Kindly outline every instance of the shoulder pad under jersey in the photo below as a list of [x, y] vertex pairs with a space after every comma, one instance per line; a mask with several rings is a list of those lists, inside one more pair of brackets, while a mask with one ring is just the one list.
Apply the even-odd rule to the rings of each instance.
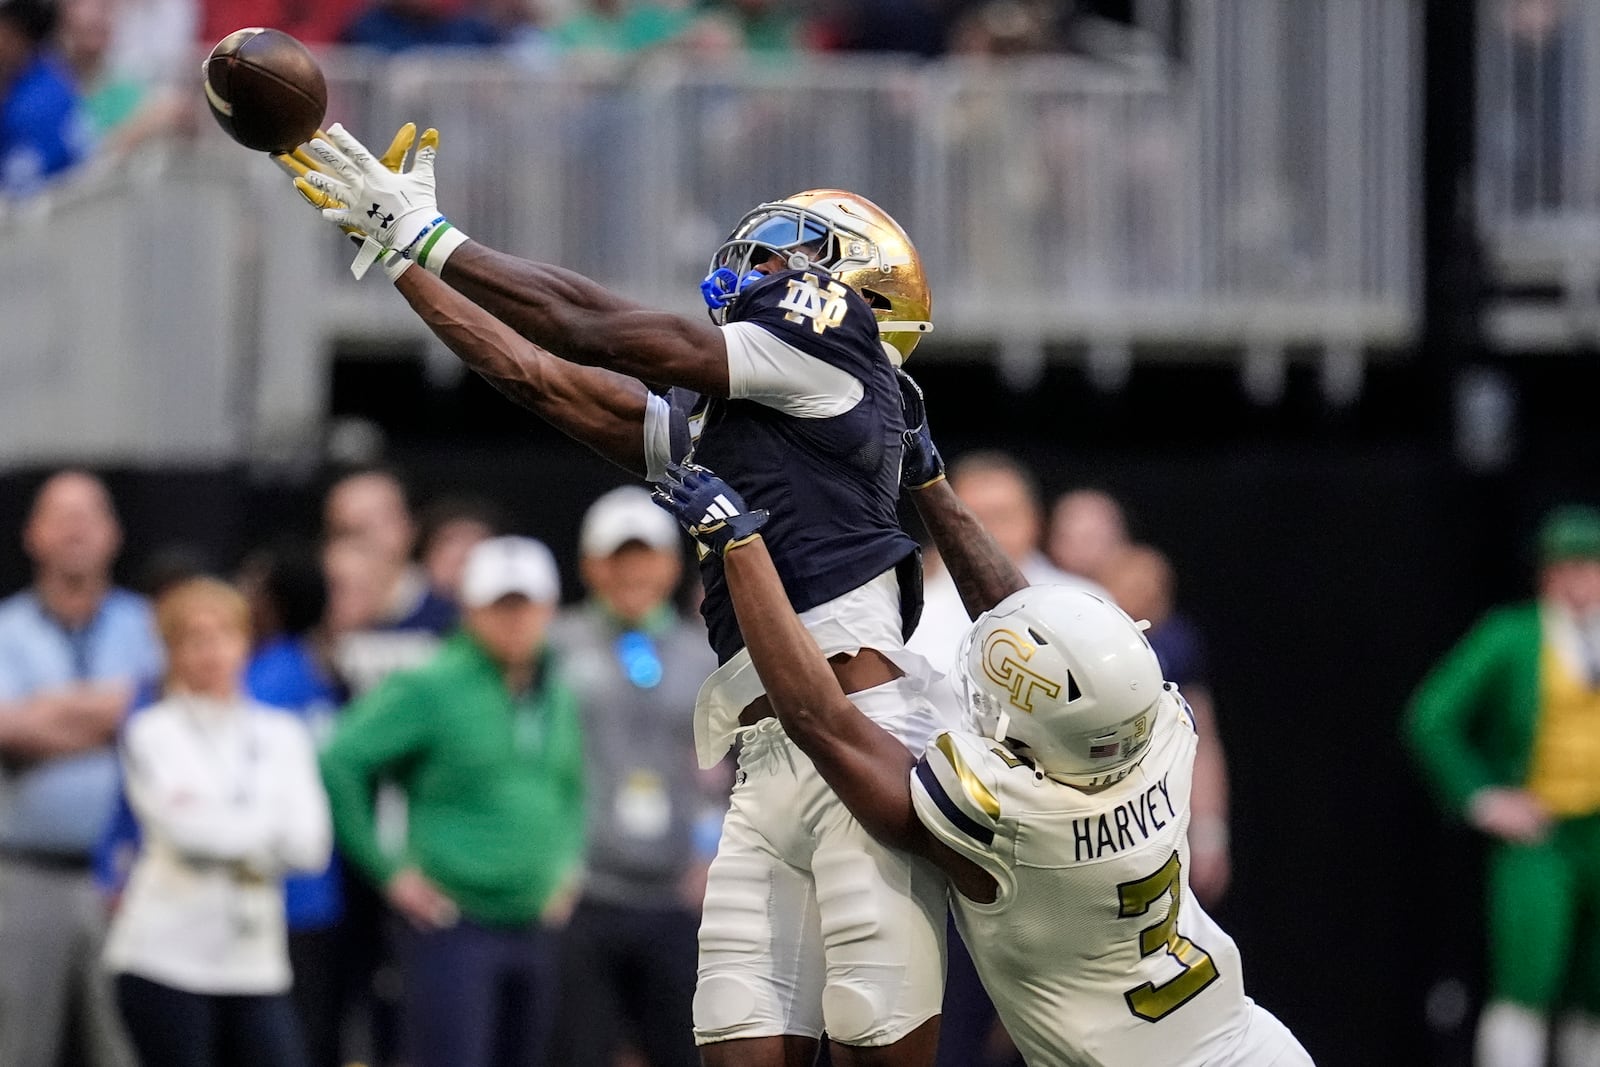
[[976, 848], [988, 851], [992, 847], [1001, 819], [999, 772], [1005, 768], [985, 746], [993, 743], [976, 735], [946, 731], [934, 736], [913, 772], [913, 794], [920, 820], [942, 839], [966, 852]]

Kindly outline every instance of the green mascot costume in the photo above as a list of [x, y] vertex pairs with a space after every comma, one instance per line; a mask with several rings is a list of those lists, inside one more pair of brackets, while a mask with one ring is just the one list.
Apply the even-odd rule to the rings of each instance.
[[1557, 1039], [1557, 1067], [1600, 1067], [1600, 510], [1569, 505], [1552, 512], [1539, 532], [1540, 594], [1538, 601], [1491, 610], [1425, 679], [1407, 711], [1406, 730], [1415, 756], [1445, 806], [1492, 839], [1487, 869], [1490, 995], [1476, 1034], [1478, 1067], [1545, 1067], [1550, 1011], [1570, 997], [1581, 1010], [1565, 1018]]

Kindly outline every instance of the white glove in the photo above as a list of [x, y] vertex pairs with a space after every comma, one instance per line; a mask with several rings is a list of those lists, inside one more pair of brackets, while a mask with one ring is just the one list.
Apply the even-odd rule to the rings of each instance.
[[[413, 261], [401, 255], [397, 250], [380, 251], [378, 260], [389, 280], [395, 281], [413, 265]], [[352, 270], [362, 269], [363, 274], [365, 268], [361, 265], [366, 253], [366, 246], [363, 246], [362, 252], [358, 252], [356, 262], [352, 264]]]
[[[294, 180], [295, 189], [320, 214], [324, 208], [341, 208], [347, 206], [303, 180], [308, 174], [319, 169], [319, 163], [302, 146], [289, 153], [277, 153], [272, 157]], [[408, 122], [399, 129], [380, 161], [389, 172], [400, 173], [405, 169], [406, 160], [417, 140], [416, 124]], [[346, 225], [341, 227], [361, 248], [350, 269], [359, 280], [385, 251], [377, 241], [357, 227]], [[438, 131], [430, 127], [422, 136], [423, 147], [438, 146]], [[401, 260], [398, 267], [387, 267], [391, 279], [397, 278], [411, 262]]]
[[337, 123], [328, 132], [328, 140], [314, 139], [307, 147], [331, 174], [314, 169], [300, 180], [346, 206], [324, 208], [323, 216], [341, 227], [354, 227], [404, 259], [416, 261], [437, 275], [451, 253], [468, 239], [437, 211], [434, 169], [437, 147], [426, 143], [418, 150], [411, 170], [402, 174], [391, 171]]

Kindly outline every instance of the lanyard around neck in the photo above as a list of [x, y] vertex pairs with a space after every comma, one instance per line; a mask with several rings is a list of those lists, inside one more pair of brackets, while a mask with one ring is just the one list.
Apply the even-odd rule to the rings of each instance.
[[[233, 776], [232, 782], [224, 781], [224, 792], [236, 807], [248, 807], [254, 796], [256, 771], [260, 756], [259, 746], [250, 716], [243, 707], [235, 706], [226, 712], [233, 721], [208, 721], [206, 714], [199, 709], [195, 698], [180, 696], [174, 698], [185, 723], [201, 750], [214, 757], [205, 761], [220, 774]], [[230, 784], [233, 791], [229, 795], [227, 788]]]

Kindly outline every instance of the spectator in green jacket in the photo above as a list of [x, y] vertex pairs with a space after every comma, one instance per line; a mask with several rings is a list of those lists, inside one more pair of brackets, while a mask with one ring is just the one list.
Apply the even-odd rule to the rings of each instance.
[[1550, 1012], [1562, 1002], [1568, 980], [1581, 1010], [1566, 1017], [1558, 1033], [1557, 1067], [1600, 1062], [1600, 780], [1600, 509], [1568, 505], [1551, 513], [1540, 531], [1540, 595], [1536, 602], [1501, 607], [1489, 612], [1426, 678], [1409, 708], [1406, 726], [1415, 755], [1446, 808], [1489, 837], [1493, 845], [1488, 864], [1490, 998], [1478, 1024], [1477, 1063], [1494, 1067], [1544, 1067]]
[[[560, 595], [555, 562], [543, 544], [523, 537], [500, 537], [481, 542], [468, 556], [462, 583], [463, 627], [428, 665], [392, 676], [348, 710], [322, 759], [339, 844], [351, 862], [383, 889], [392, 907], [410, 923], [400, 950], [411, 1061], [417, 1067], [476, 1067], [541, 1063], [555, 995], [556, 932], [570, 904], [583, 844], [582, 753], [575, 698], [557, 676], [544, 649], [545, 633]], [[394, 781], [407, 798], [407, 839], [398, 853], [385, 850], [377, 836], [372, 797], [378, 780]]]

